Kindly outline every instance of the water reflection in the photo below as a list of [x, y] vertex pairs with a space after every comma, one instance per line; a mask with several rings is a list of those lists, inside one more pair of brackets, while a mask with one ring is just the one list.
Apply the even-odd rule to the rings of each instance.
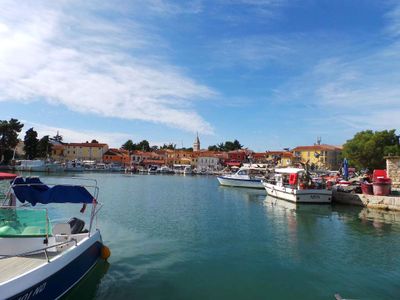
[[235, 187], [219, 186], [219, 190], [224, 194], [230, 195], [233, 198], [238, 196], [242, 198], [247, 201], [254, 202], [261, 202], [265, 199], [266, 195], [266, 193], [265, 189], [243, 188]]
[[96, 298], [97, 291], [103, 277], [107, 272], [109, 268], [110, 264], [106, 261], [100, 259], [98, 262], [90, 272], [65, 296], [61, 299], [67, 300], [78, 299], [82, 299], [87, 300]]

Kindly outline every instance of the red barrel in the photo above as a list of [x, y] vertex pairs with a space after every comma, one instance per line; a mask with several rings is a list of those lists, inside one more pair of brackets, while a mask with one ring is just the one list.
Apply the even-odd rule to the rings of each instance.
[[391, 191], [391, 179], [389, 178], [375, 178], [374, 182], [373, 183], [373, 194], [375, 195], [382, 196], [386, 196], [390, 195]]

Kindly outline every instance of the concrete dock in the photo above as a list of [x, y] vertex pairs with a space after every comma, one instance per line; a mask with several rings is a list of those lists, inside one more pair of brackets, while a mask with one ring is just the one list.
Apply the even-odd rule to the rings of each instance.
[[360, 194], [350, 193], [337, 191], [333, 190], [333, 201], [337, 203], [345, 204], [354, 205], [371, 208], [400, 211], [400, 194], [393, 195], [387, 196], [380, 196]]

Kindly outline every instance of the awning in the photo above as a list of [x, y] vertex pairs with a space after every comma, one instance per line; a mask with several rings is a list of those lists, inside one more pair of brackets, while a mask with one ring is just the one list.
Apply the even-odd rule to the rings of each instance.
[[233, 166], [240, 167], [241, 166], [241, 162], [227, 162], [226, 165], [229, 166]]
[[38, 203], [46, 204], [53, 203], [85, 203], [89, 204], [94, 202], [94, 198], [85, 187], [81, 186], [67, 185], [58, 185], [51, 187], [51, 188], [41, 182], [40, 179], [35, 177], [23, 179], [22, 177], [19, 177], [14, 180], [13, 190], [18, 200], [23, 203], [26, 201], [30, 203], [34, 206]]

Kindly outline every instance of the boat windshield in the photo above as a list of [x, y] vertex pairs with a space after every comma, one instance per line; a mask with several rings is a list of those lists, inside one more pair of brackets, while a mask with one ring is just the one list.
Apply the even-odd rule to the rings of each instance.
[[11, 207], [0, 207], [0, 237], [35, 237], [46, 236], [51, 235], [51, 226], [49, 226], [49, 223], [46, 209], [27, 209]]

